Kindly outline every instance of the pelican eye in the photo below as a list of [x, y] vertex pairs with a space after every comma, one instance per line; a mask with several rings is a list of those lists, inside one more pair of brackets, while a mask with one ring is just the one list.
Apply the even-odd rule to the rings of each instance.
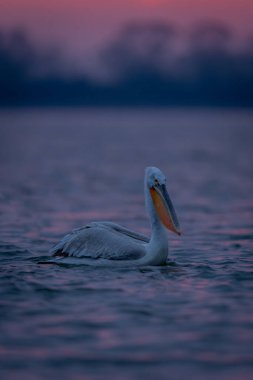
[[155, 178], [154, 183], [155, 185], [159, 185], [159, 181], [156, 179]]

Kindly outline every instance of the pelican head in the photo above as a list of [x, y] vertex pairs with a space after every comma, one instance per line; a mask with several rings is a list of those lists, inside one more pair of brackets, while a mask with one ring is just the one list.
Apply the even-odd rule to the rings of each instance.
[[146, 167], [145, 180], [147, 189], [147, 205], [150, 209], [150, 201], [152, 201], [151, 209], [153, 209], [156, 215], [156, 218], [161, 221], [164, 226], [171, 231], [181, 236], [181, 233], [179, 223], [173, 205], [166, 188], [166, 179], [165, 175], [161, 171], [161, 170], [155, 167]]

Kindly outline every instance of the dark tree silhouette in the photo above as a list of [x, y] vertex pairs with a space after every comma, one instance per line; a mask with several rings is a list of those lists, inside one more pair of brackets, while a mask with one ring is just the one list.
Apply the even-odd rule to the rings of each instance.
[[[122, 29], [119, 34], [100, 54], [101, 65], [108, 70], [111, 79], [105, 83], [93, 80], [86, 75], [66, 74], [63, 70], [65, 63], [62, 55], [57, 56], [44, 51], [38, 51], [29, 40], [26, 34], [21, 30], [8, 33], [0, 33], [0, 105], [4, 106], [23, 105], [56, 105], [149, 106], [201, 105], [210, 106], [253, 106], [253, 45], [249, 44], [247, 48], [236, 51], [233, 47], [233, 37], [230, 31], [223, 25], [212, 22], [203, 23], [194, 27], [192, 31], [185, 36], [173, 26], [159, 22], [150, 23], [131, 23]], [[179, 38], [186, 48], [179, 54], [176, 50]]]

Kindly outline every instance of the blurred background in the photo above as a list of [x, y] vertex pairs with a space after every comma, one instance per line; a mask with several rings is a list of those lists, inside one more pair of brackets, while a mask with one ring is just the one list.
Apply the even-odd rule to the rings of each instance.
[[[0, 344], [0, 380], [86, 379], [91, 380], [155, 380], [188, 380], [252, 380], [253, 366], [253, 249], [252, 147], [253, 135], [253, 0], [0, 0]], [[151, 165], [159, 167], [167, 177], [167, 187], [176, 210], [183, 233], [180, 238], [169, 233], [169, 262], [165, 267], [124, 268], [48, 265], [38, 264], [48, 259], [49, 249], [68, 232], [96, 220], [110, 220], [150, 236], [150, 228], [145, 209], [143, 190], [144, 168]]]
[[136, 0], [122, 1], [110, 0], [103, 2], [96, 0], [64, 0], [60, 2], [56, 0], [0, 0], [0, 106], [24, 105], [32, 106], [36, 105], [59, 106], [65, 105], [100, 106], [230, 106], [250, 107], [253, 105], [253, 35], [252, 19], [253, 5], [250, 0], [231, 1], [175, 0]]

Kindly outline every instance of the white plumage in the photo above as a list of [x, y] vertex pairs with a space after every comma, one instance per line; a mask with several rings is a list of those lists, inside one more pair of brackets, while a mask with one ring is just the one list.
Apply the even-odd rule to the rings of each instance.
[[98, 265], [102, 264], [117, 265], [127, 264], [128, 265], [161, 265], [166, 262], [168, 254], [168, 239], [165, 227], [180, 235], [179, 225], [174, 208], [168, 194], [165, 186], [166, 180], [164, 175], [158, 168], [152, 167], [147, 167], [145, 175], [144, 187], [146, 199], [146, 207], [150, 217], [152, 233], [150, 239], [143, 235], [132, 231], [112, 222], [94, 222], [73, 231], [67, 235], [57, 244], [50, 251], [56, 261], [67, 262], [74, 262], [68, 258], [76, 258], [81, 259], [83, 263]]

